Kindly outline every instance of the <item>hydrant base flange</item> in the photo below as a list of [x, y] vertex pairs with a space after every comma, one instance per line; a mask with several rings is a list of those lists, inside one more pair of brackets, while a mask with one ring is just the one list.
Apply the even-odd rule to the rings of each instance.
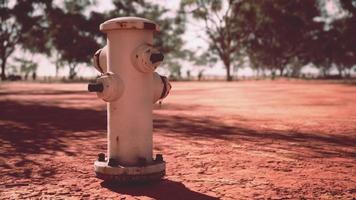
[[156, 162], [148, 165], [142, 166], [122, 166], [120, 165], [116, 167], [109, 166], [107, 162], [95, 161], [94, 166], [95, 172], [97, 177], [105, 181], [119, 183], [123, 183], [146, 182], [150, 182], [159, 180], [165, 176], [165, 161], [160, 162]]

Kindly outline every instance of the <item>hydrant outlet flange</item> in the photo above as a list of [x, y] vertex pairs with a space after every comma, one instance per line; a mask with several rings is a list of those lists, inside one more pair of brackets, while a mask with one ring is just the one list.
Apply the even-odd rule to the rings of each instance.
[[111, 102], [116, 100], [120, 98], [122, 95], [124, 91], [124, 84], [120, 77], [119, 76], [112, 73], [106, 73], [97, 79], [98, 84], [101, 84], [103, 88], [102, 91], [98, 92], [97, 91], [97, 96], [107, 102]]
[[131, 56], [132, 62], [134, 66], [139, 72], [146, 73], [150, 73], [154, 71], [160, 64], [163, 60], [164, 58], [163, 54], [149, 44], [144, 44], [142, 45], [141, 45], [135, 49]]

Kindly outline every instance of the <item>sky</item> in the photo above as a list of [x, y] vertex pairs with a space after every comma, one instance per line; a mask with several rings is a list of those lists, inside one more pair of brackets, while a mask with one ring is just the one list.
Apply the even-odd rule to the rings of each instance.
[[[208, 50], [208, 45], [201, 37], [206, 36], [199, 22], [193, 19], [189, 19], [188, 22], [186, 31], [182, 38], [185, 42], [185, 48], [195, 51]], [[197, 67], [186, 61], [182, 61], [181, 64], [182, 64], [181, 71], [183, 76], [185, 76], [188, 69], [194, 77], [201, 69], [204, 69], [204, 75], [210, 75], [223, 76], [225, 75], [225, 71], [224, 67], [220, 61], [213, 67]], [[43, 55], [34, 55], [33, 60], [39, 64], [38, 70], [37, 72], [39, 76], [55, 76], [56, 72], [55, 71], [54, 58], [49, 58]], [[108, 10], [113, 9], [114, 7], [111, 0], [97, 0], [97, 4], [91, 7], [88, 11], [94, 10], [98, 12], [102, 12]], [[180, 0], [152, 0], [150, 1], [159, 4], [171, 10], [170, 14], [174, 15], [174, 12], [179, 8], [179, 4]], [[92, 66], [87, 66], [83, 64], [78, 66], [78, 75], [86, 77], [91, 76], [95, 76], [99, 74]], [[13, 62], [13, 58], [18, 57], [23, 57], [30, 58], [31, 54], [22, 51], [18, 48], [10, 58], [10, 66]], [[249, 76], [253, 75], [253, 71], [249, 67], [245, 67], [237, 71], [239, 76]], [[335, 12], [335, 6], [332, 2], [332, 0], [329, 0], [326, 6], [329, 12]], [[67, 76], [69, 68], [65, 67], [59, 70], [59, 76]], [[306, 72], [313, 73], [318, 73], [318, 70], [308, 67], [302, 71]], [[158, 69], [158, 71], [164, 75], [168, 75], [168, 71], [164, 69]], [[55, 0], [55, 3], [59, 5], [64, 1], [61, 0]], [[98, 29], [99, 32], [99, 26]]]

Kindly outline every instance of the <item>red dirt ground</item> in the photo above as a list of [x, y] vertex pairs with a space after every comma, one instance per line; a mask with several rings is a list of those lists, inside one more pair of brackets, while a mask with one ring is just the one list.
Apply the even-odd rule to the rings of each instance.
[[86, 84], [65, 84], [1, 83], [0, 88], [0, 199], [194, 199], [356, 199], [356, 86], [321, 82], [291, 81], [248, 81], [231, 83], [219, 82], [191, 82], [173, 83], [173, 90], [161, 107], [156, 106], [154, 124], [154, 151], [162, 153], [167, 163], [167, 175], [163, 181], [149, 185], [123, 186], [109, 185], [94, 177], [93, 163], [99, 152], [106, 152], [106, 117], [105, 104], [94, 95], [86, 92]]

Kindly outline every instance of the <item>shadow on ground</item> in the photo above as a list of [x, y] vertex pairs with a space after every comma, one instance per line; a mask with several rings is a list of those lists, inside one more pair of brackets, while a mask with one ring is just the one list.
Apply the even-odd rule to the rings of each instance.
[[106, 188], [116, 193], [129, 195], [137, 197], [142, 196], [146, 196], [154, 199], [161, 200], [169, 199], [172, 200], [217, 200], [220, 198], [213, 197], [208, 195], [193, 191], [186, 187], [184, 184], [166, 179], [161, 181], [153, 184], [147, 185], [131, 185], [127, 186], [117, 185], [111, 183], [101, 182], [101, 186]]
[[[156, 132], [158, 131], [166, 136], [191, 140], [193, 143], [201, 138], [210, 138], [234, 141], [244, 144], [252, 144], [252, 146], [257, 146], [266, 147], [270, 149], [289, 151], [293, 157], [339, 157], [352, 158], [356, 157], [356, 152], [354, 151], [356, 147], [356, 138], [354, 134], [340, 133], [327, 134], [323, 132], [306, 132], [293, 129], [280, 130], [264, 128], [264, 129], [242, 123], [251, 120], [236, 116], [231, 116], [236, 125], [227, 125], [219, 117], [195, 115], [168, 115], [156, 114], [154, 121], [154, 127]], [[187, 106], [172, 104], [165, 104], [163, 108], [165, 110], [185, 111], [185, 113], [193, 113], [205, 108], [191, 106]]]
[[78, 140], [91, 140], [91, 138], [104, 137], [106, 122], [106, 115], [105, 111], [99, 111], [88, 109], [84, 109], [66, 108], [54, 106], [35, 104], [24, 104], [12, 101], [0, 101], [1, 108], [0, 123], [0, 142], [1, 146], [0, 156], [7, 157], [13, 153], [24, 154], [50, 154], [55, 151], [60, 151], [73, 156], [77, 154], [68, 150], [67, 142]]
[[[68, 141], [89, 140], [105, 137], [106, 121], [106, 110], [99, 111], [92, 109], [77, 109], [69, 107], [65, 108], [53, 105], [46, 105], [15, 102], [2, 100], [0, 104], [2, 108], [0, 118], [0, 156], [6, 157], [11, 156], [11, 152], [19, 154], [43, 154], [50, 153], [54, 151], [61, 151], [69, 155], [75, 156], [78, 152], [73, 152], [68, 150]], [[240, 125], [232, 126], [225, 125], [222, 121], [215, 117], [199, 116], [168, 116], [161, 114], [156, 114], [154, 122], [155, 131], [167, 136], [178, 137], [182, 139], [202, 138], [213, 138], [227, 140], [237, 140], [242, 143], [246, 143], [267, 144], [264, 142], [280, 143], [280, 148], [298, 152], [298, 148], [288, 146], [288, 142], [296, 144], [296, 147], [302, 147], [319, 154], [321, 156], [355, 157], [356, 153], [341, 150], [344, 147], [356, 148], [356, 140], [353, 136], [337, 135], [327, 135], [320, 133], [309, 133], [294, 131], [257, 130], [252, 127], [245, 127]], [[181, 109], [184, 107], [172, 105]], [[194, 112], [193, 108], [189, 107], [190, 111]]]

